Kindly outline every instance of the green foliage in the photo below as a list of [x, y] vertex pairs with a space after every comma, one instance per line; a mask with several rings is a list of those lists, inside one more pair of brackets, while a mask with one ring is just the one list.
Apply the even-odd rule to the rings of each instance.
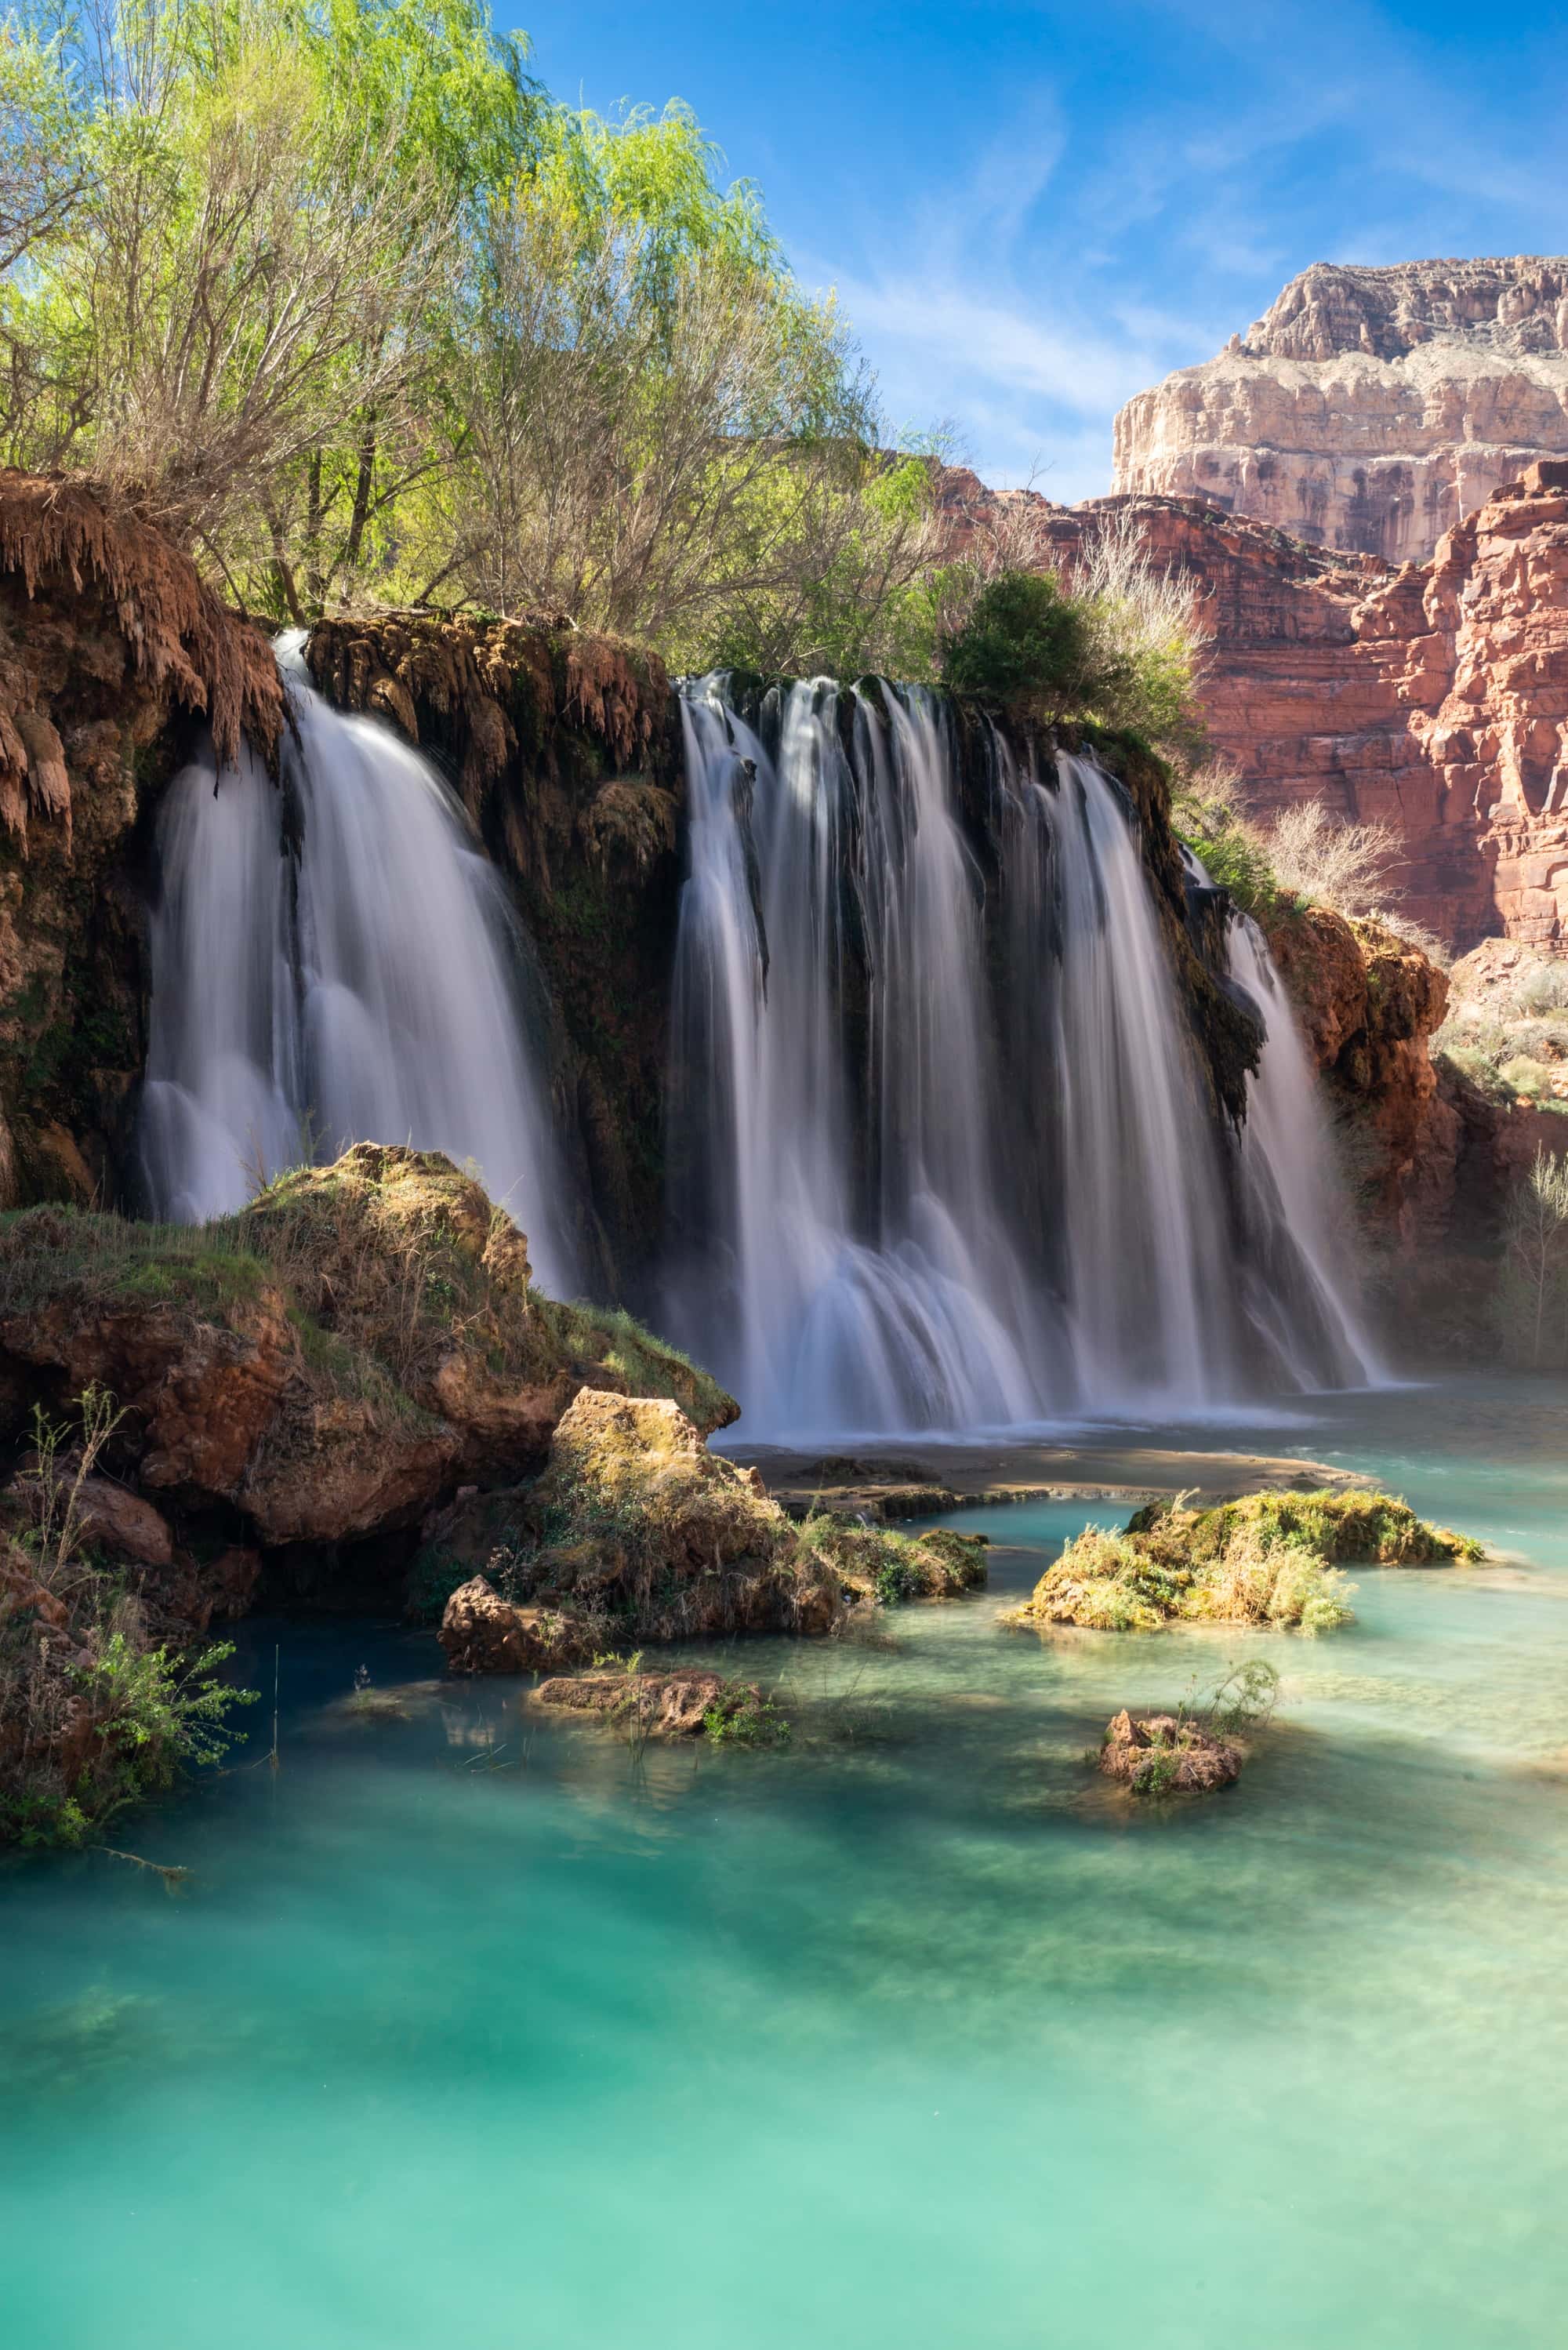
[[1476, 1560], [1484, 1553], [1472, 1539], [1425, 1523], [1399, 1501], [1369, 1491], [1303, 1494], [1256, 1494], [1199, 1511], [1164, 1502], [1138, 1511], [1120, 1534], [1089, 1527], [1069, 1543], [1012, 1621], [1077, 1625], [1103, 1630], [1149, 1632], [1174, 1619], [1234, 1621], [1317, 1633], [1350, 1620], [1349, 1586], [1339, 1569], [1342, 1561], [1401, 1566]]
[[809, 299], [793, 281], [753, 186], [722, 181], [722, 158], [685, 106], [610, 120], [553, 103], [526, 73], [524, 40], [496, 32], [484, 0], [108, 0], [84, 23], [65, 0], [26, 0], [0, 47], [0, 158], [8, 192], [0, 253], [0, 442], [15, 463], [91, 471], [188, 544], [225, 590], [265, 616], [302, 623], [345, 596], [467, 600], [497, 612], [563, 608], [584, 624], [639, 635], [686, 664], [746, 658], [763, 666], [862, 665], [898, 639], [878, 619], [902, 606], [917, 576], [930, 500], [924, 473], [887, 465], [868, 381], [832, 301]]
[[1254, 1659], [1233, 1667], [1221, 1679], [1199, 1712], [1199, 1719], [1213, 1735], [1229, 1740], [1253, 1735], [1268, 1726], [1278, 1701], [1281, 1678], [1277, 1669], [1266, 1660]]
[[1172, 824], [1179, 838], [1199, 858], [1213, 883], [1226, 889], [1242, 910], [1258, 919], [1266, 919], [1278, 909], [1282, 893], [1263, 841], [1232, 806], [1220, 799], [1205, 796], [1199, 786], [1177, 789], [1172, 797]]
[[[119, 1579], [83, 1555], [80, 1505], [83, 1485], [122, 1417], [102, 1389], [89, 1387], [78, 1399], [79, 1426], [75, 1431], [36, 1412], [32, 1477], [36, 1523], [4, 1560], [10, 1592], [0, 1616], [0, 1714], [8, 1732], [0, 1754], [0, 1842], [77, 1845], [120, 1808], [171, 1783], [181, 1770], [217, 1762], [232, 1741], [227, 1717], [255, 1694], [236, 1690], [221, 1674], [234, 1649], [220, 1642], [182, 1657], [148, 1639], [141, 1607]], [[78, 1447], [72, 1461], [61, 1450], [73, 1434]]]
[[787, 1744], [792, 1735], [792, 1726], [771, 1694], [761, 1693], [748, 1683], [727, 1681], [720, 1697], [708, 1707], [703, 1715], [703, 1732], [711, 1744], [758, 1748]]
[[72, 1671], [96, 1724], [100, 1751], [90, 1769], [90, 1808], [98, 1818], [150, 1790], [169, 1785], [180, 1767], [210, 1764], [222, 1759], [236, 1733], [227, 1725], [232, 1710], [254, 1701], [256, 1692], [238, 1690], [220, 1677], [219, 1669], [235, 1653], [231, 1643], [215, 1643], [182, 1660], [162, 1648], [143, 1648], [122, 1629], [111, 1633], [91, 1662]]
[[1090, 649], [1088, 617], [1083, 605], [1064, 593], [1050, 573], [1017, 570], [1003, 573], [982, 587], [964, 621], [946, 639], [941, 653], [942, 679], [950, 688], [1031, 716], [1044, 718], [1086, 706]]

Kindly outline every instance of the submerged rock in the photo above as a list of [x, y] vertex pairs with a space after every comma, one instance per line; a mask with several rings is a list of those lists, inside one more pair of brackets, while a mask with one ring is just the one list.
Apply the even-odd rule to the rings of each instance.
[[1135, 1717], [1126, 1708], [1110, 1721], [1102, 1742], [1098, 1766], [1102, 1773], [1145, 1795], [1172, 1791], [1209, 1792], [1231, 1783], [1239, 1776], [1242, 1763], [1241, 1749], [1195, 1722], [1168, 1714]]
[[690, 1667], [662, 1673], [617, 1670], [547, 1679], [534, 1694], [534, 1701], [543, 1706], [591, 1713], [608, 1721], [631, 1723], [649, 1736], [663, 1738], [695, 1737], [764, 1705], [761, 1690], [754, 1684], [729, 1679], [711, 1670]]

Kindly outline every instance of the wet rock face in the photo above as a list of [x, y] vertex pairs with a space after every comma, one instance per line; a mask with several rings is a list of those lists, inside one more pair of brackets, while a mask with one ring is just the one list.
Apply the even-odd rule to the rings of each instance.
[[1441, 536], [1542, 456], [1568, 455], [1568, 259], [1523, 257], [1503, 261], [1425, 262], [1378, 269], [1315, 265], [1289, 285], [1269, 312], [1214, 360], [1179, 371], [1129, 402], [1116, 419], [1115, 490], [1202, 498], [1228, 512], [1251, 516], [1326, 548], [1375, 555], [1393, 563], [1428, 558]]
[[186, 558], [151, 529], [108, 508], [88, 486], [0, 470], [0, 1208], [46, 1198], [123, 1201], [133, 1191], [132, 1096], [146, 1054], [146, 969], [141, 899], [136, 877], [140, 815], [201, 724], [232, 753], [244, 732], [264, 754], [277, 739], [283, 698], [270, 646], [259, 629], [225, 611]]

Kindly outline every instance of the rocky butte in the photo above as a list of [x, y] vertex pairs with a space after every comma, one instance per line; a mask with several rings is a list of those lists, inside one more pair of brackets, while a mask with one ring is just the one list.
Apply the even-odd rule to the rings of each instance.
[[1123, 408], [1115, 427], [1115, 491], [1192, 497], [1279, 527], [1315, 546], [1399, 562], [1429, 558], [1440, 537], [1542, 456], [1568, 455], [1568, 258], [1524, 256], [1505, 259], [1428, 260], [1376, 268], [1316, 263], [1290, 283], [1265, 316], [1210, 362], [1177, 371]]

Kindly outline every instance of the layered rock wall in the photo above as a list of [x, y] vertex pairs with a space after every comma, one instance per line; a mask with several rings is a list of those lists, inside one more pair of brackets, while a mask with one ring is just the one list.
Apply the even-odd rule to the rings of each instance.
[[[1034, 501], [1035, 536], [1047, 559], [1070, 577], [1096, 534], [1128, 514], [1155, 564], [1189, 579], [1208, 647], [1199, 700], [1213, 751], [1238, 767], [1255, 811], [1265, 822], [1291, 806], [1319, 799], [1346, 820], [1386, 823], [1401, 841], [1400, 910], [1461, 952], [1489, 935], [1510, 935], [1552, 949], [1568, 943], [1568, 462], [1538, 462], [1444, 537], [1432, 562], [1393, 568], [1372, 555], [1337, 554], [1194, 500], [1144, 496], [1091, 501], [1071, 510]], [[949, 498], [959, 545], [999, 501], [971, 476], [953, 476]]]
[[1177, 371], [1123, 408], [1115, 425], [1115, 492], [1198, 497], [1225, 511], [1263, 521], [1328, 549], [1374, 554], [1395, 563], [1430, 556], [1439, 538], [1542, 455], [1568, 455], [1568, 259], [1525, 257], [1506, 260], [1429, 261], [1376, 269], [1315, 264], [1288, 286], [1267, 314], [1211, 362]]

